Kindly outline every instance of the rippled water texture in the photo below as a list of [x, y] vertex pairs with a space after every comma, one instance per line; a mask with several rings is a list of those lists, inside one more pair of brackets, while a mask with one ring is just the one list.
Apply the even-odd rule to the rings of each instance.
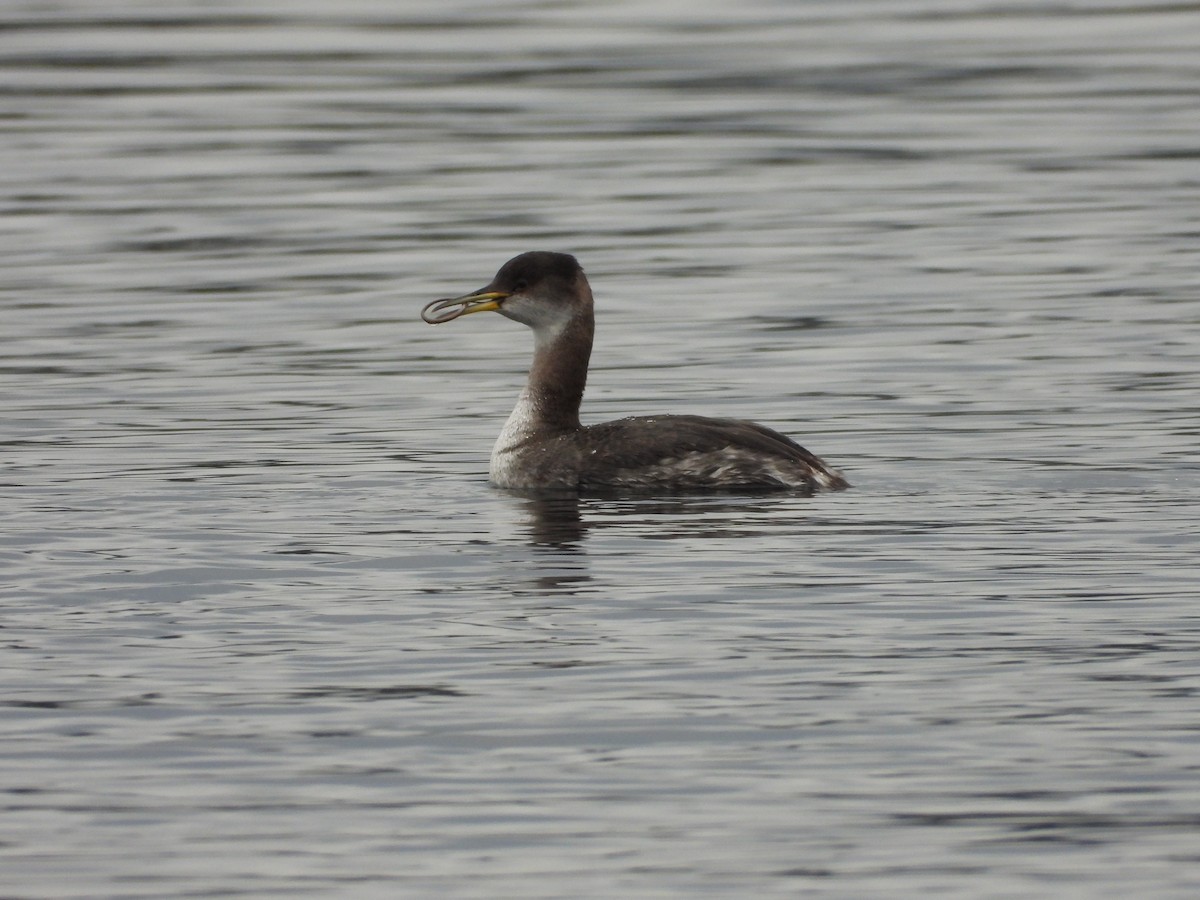
[[[1200, 608], [1197, 585], [1200, 268], [1200, 4], [933, 2], [347, 2], [174, 3], [11, 0], [0, 11], [0, 454], [1, 458], [0, 895], [25, 898], [207, 896], [1192, 898], [1200, 889]], [[600, 313], [585, 419], [669, 411], [745, 416], [789, 432], [848, 473], [856, 488], [840, 495], [583, 500], [514, 498], [486, 486], [487, 452], [522, 383], [530, 336], [512, 322], [482, 314], [432, 329], [417, 318], [425, 301], [480, 287], [507, 257], [534, 247], [576, 252], [592, 277]]]

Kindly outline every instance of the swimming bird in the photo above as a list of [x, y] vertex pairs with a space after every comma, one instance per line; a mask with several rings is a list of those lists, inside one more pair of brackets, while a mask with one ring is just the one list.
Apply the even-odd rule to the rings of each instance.
[[636, 416], [594, 425], [581, 425], [579, 412], [586, 382], [594, 334], [593, 294], [577, 259], [566, 253], [535, 251], [521, 254], [505, 263], [486, 287], [463, 296], [434, 301], [421, 312], [426, 323], [439, 324], [467, 315], [491, 310], [533, 329], [534, 355], [527, 382], [493, 449], [490, 461], [490, 480], [499, 487], [522, 490], [661, 493], [721, 490], [839, 490], [850, 486], [842, 475], [791, 439], [767, 427], [743, 420], [685, 415]]

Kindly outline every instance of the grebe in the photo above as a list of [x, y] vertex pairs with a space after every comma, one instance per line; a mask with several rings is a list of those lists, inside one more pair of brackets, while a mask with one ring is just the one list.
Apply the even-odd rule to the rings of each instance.
[[637, 416], [590, 426], [581, 425], [579, 415], [594, 335], [593, 295], [582, 269], [574, 256], [553, 252], [525, 252], [503, 265], [489, 285], [468, 295], [430, 302], [421, 313], [426, 323], [440, 324], [468, 314], [494, 310], [534, 331], [534, 356], [527, 382], [492, 451], [489, 478], [498, 487], [523, 490], [569, 490], [585, 492], [682, 492], [702, 490], [840, 490], [850, 486], [842, 475], [786, 436], [749, 421], [688, 415]]

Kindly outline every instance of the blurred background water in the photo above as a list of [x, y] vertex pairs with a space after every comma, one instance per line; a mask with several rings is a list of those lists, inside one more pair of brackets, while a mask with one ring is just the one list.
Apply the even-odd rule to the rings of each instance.
[[[306, 896], [585, 897], [746, 896], [1193, 897], [1200, 888], [1200, 607], [1197, 588], [1200, 271], [1200, 3], [775, 2], [181, 2], [8, 0], [0, 11], [0, 416], [0, 593], [0, 892], [6, 897]], [[487, 452], [522, 383], [530, 339], [518, 325], [483, 315], [432, 330], [417, 318], [425, 301], [482, 286], [505, 259], [529, 248], [577, 253], [598, 295], [598, 337], [585, 420], [667, 411], [750, 417], [791, 433], [849, 475], [853, 491], [816, 497], [530, 500], [487, 487]]]

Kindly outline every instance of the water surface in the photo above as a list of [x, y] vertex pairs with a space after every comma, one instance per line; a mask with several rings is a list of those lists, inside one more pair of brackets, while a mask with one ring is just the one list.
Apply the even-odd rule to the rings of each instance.
[[[96, 4], [11, 3], [1, 15], [0, 373], [3, 606], [0, 881], [10, 897], [315, 896], [720, 896], [1191, 897], [1200, 889], [1197, 563], [1200, 7], [1195, 4], [781, 3], [420, 3]], [[598, 294], [598, 337], [585, 418], [669, 411], [745, 416], [789, 432], [848, 473], [856, 488], [838, 495], [538, 500], [487, 487], [487, 452], [522, 382], [530, 339], [515, 323], [485, 315], [430, 329], [416, 315], [426, 300], [482, 286], [508, 257], [534, 247], [577, 253]]]

